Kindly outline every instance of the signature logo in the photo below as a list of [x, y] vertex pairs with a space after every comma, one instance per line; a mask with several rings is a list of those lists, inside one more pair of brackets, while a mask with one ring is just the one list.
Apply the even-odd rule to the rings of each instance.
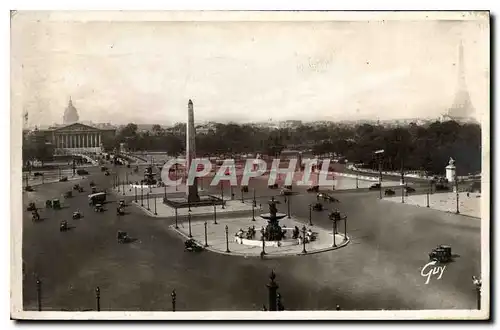
[[440, 266], [436, 266], [437, 262], [435, 260], [428, 263], [422, 268], [421, 272], [421, 276], [422, 276], [427, 278], [425, 284], [428, 284], [430, 280], [433, 275], [438, 275], [437, 280], [441, 279], [443, 275], [446, 265]]

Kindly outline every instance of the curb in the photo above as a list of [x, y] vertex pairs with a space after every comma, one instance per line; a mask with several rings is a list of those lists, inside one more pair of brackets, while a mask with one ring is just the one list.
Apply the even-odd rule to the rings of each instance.
[[457, 214], [457, 213], [453, 211], [437, 209], [437, 208], [428, 207], [425, 205], [421, 205], [408, 203], [394, 202], [388, 200], [384, 198], [382, 198], [382, 201], [398, 204], [400, 204], [414, 207], [423, 208], [430, 210], [442, 212], [451, 214], [455, 214], [455, 215], [467, 217], [481, 220], [481, 217], [479, 217], [471, 215], [461, 213]]
[[[336, 250], [342, 248], [346, 246], [350, 243], [350, 239], [348, 235], [345, 240], [339, 245], [335, 247], [331, 247], [320, 249], [315, 250], [310, 252], [308, 250], [306, 254], [301, 252], [299, 253], [287, 253], [275, 255], [275, 254], [270, 255], [268, 254], [265, 255], [264, 259], [273, 259], [287, 257], [300, 256], [304, 256], [316, 254], [324, 252]], [[235, 256], [249, 258], [261, 258], [261, 255], [251, 255], [238, 252], [227, 252], [219, 250], [214, 249], [209, 246], [205, 248], [202, 243], [195, 240], [204, 250], [224, 255], [231, 256]], [[187, 239], [191, 239], [186, 234], [182, 232], [178, 229], [175, 229], [175, 225], [170, 225], [169, 228], [183, 237]]]

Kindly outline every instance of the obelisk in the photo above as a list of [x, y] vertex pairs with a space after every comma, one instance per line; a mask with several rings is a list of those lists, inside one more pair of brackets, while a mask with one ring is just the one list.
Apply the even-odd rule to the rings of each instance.
[[[186, 173], [189, 173], [191, 166], [192, 160], [196, 158], [195, 153], [195, 133], [194, 116], [193, 103], [191, 98], [188, 103], [188, 120], [186, 130], [186, 155], [187, 167]], [[200, 200], [198, 193], [197, 178], [195, 177], [192, 185], [187, 184], [186, 189], [186, 193], [188, 202], [196, 202]]]

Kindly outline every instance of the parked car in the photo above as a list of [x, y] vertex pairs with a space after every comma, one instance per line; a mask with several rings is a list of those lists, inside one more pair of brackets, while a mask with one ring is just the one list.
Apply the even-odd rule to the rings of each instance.
[[406, 186], [404, 189], [405, 193], [412, 193], [416, 191], [413, 187]]
[[35, 177], [43, 176], [43, 173], [39, 172], [34, 172], [33, 175]]
[[77, 174], [81, 176], [82, 175], [87, 175], [90, 173], [86, 170], [82, 169], [78, 169], [76, 172]]
[[64, 182], [68, 181], [68, 177], [66, 176], [65, 176], [61, 178], [60, 177], [59, 182]]
[[395, 191], [391, 189], [385, 189], [385, 196], [391, 196], [395, 195]]
[[369, 190], [379, 190], [381, 188], [381, 184], [379, 183], [376, 183], [372, 184], [369, 188]]

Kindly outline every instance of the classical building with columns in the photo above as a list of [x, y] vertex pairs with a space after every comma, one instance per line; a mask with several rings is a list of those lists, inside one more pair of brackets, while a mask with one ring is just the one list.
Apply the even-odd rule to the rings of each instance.
[[113, 126], [97, 127], [92, 125], [88, 125], [78, 122], [76, 122], [79, 118], [77, 111], [70, 98], [68, 106], [65, 111], [63, 119], [64, 124], [37, 131], [44, 136], [46, 143], [50, 143], [54, 146], [55, 154], [93, 153], [98, 153], [102, 152], [102, 144], [104, 140], [115, 138], [116, 130]]
[[51, 139], [50, 139], [55, 148], [56, 154], [67, 153], [74, 153], [85, 152], [100, 153], [102, 150], [102, 139], [113, 138], [115, 134], [115, 129], [101, 129], [79, 123], [75, 123], [69, 125], [55, 128], [50, 130]]

